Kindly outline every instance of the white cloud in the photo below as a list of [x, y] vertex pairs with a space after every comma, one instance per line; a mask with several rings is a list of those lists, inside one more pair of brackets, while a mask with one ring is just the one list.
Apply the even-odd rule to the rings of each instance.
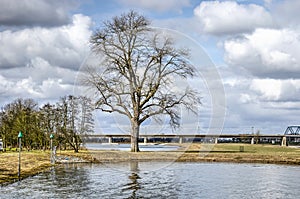
[[250, 85], [250, 89], [257, 92], [262, 100], [275, 101], [279, 99], [280, 98], [281, 90], [281, 82], [280, 80], [268, 79], [253, 79]]
[[[162, 20], [152, 15], [155, 23], [162, 27], [167, 27], [178, 30], [191, 36], [200, 43], [204, 45], [209, 54], [215, 62], [222, 62], [218, 68], [223, 77], [226, 94], [227, 115], [224, 133], [240, 133], [251, 132], [251, 126], [262, 130], [262, 133], [283, 133], [287, 125], [299, 122], [296, 116], [300, 114], [300, 88], [299, 71], [300, 55], [299, 32], [298, 1], [273, 0], [264, 0], [265, 9], [261, 5], [248, 4], [244, 1], [223, 1], [203, 1], [194, 11], [195, 18], [170, 18]], [[78, 68], [88, 52], [88, 41], [91, 34], [91, 21], [90, 17], [79, 15], [70, 16], [65, 14], [70, 9], [68, 1], [50, 1], [40, 0], [41, 4], [55, 5], [52, 11], [40, 7], [40, 12], [36, 12], [36, 3], [33, 11], [25, 7], [26, 0], [17, 3], [11, 0], [17, 8], [17, 13], [7, 13], [7, 7], [0, 6], [0, 16], [10, 17], [10, 21], [0, 17], [0, 24], [21, 25], [23, 27], [1, 26], [2, 30], [8, 29], [0, 33], [0, 106], [10, 102], [17, 97], [32, 98], [40, 102], [57, 101], [60, 96], [71, 94], [83, 93], [81, 88], [73, 88]], [[164, 16], [169, 16], [167, 12], [183, 12], [184, 16], [190, 16], [186, 8], [190, 6], [190, 1], [186, 0], [182, 1], [169, 0], [165, 1], [152, 0], [154, 1], [118, 0], [129, 7], [140, 9], [142, 14], [146, 11], [163, 12]], [[210, 99], [205, 89], [201, 90], [203, 106], [200, 110], [200, 120], [201, 124], [209, 123], [212, 108]], [[115, 127], [119, 120], [101, 113], [101, 127], [108, 131]], [[224, 66], [223, 60], [215, 60], [222, 56], [220, 51], [215, 48], [216, 43], [223, 43], [226, 61], [229, 66]], [[211, 37], [209, 34], [220, 35], [226, 34], [226, 37]], [[184, 117], [188, 122], [196, 118]], [[106, 10], [112, 15], [116, 10]], [[103, 15], [92, 15], [98, 17], [102, 20]], [[208, 34], [199, 35], [202, 30]], [[21, 9], [19, 5], [23, 5], [25, 12]], [[24, 19], [19, 16], [23, 13]], [[61, 13], [57, 12], [61, 8]]]
[[253, 126], [257, 129], [262, 130], [262, 133], [283, 133], [286, 127], [291, 124], [296, 123], [298, 119], [294, 116], [300, 114], [299, 103], [300, 105], [300, 80], [286, 79], [288, 80], [268, 79], [254, 79], [236, 76], [236, 78], [231, 77], [225, 78], [225, 86], [227, 102], [226, 119], [224, 133], [240, 133], [251, 132], [251, 127]]
[[[21, 79], [15, 82], [5, 78], [6, 77], [0, 76], [1, 83], [0, 84], [0, 90], [4, 91], [6, 96], [14, 96], [31, 98], [40, 98], [41, 96], [39, 92], [37, 90], [36, 84], [31, 77]], [[2, 96], [0, 97], [5, 97], [3, 96]]]
[[91, 33], [90, 27], [91, 25], [91, 20], [89, 17], [79, 14], [73, 16], [73, 20], [71, 24], [51, 29], [35, 27], [30, 29], [28, 28], [16, 31], [7, 30], [0, 33], [0, 68], [29, 66], [36, 57], [40, 57], [48, 62], [52, 65], [68, 68], [78, 68], [86, 55], [88, 51], [88, 43]]
[[264, 0], [264, 3], [267, 5], [271, 4], [273, 0]]
[[38, 87], [39, 90], [43, 99], [56, 99], [56, 100], [60, 97], [65, 96], [70, 94], [74, 95], [73, 90], [74, 89], [72, 84], [68, 84], [64, 83], [62, 79], [54, 78], [49, 78], [44, 80], [43, 80], [42, 84]]
[[226, 115], [224, 133], [251, 133], [251, 128], [253, 125], [256, 129], [260, 129], [262, 134], [270, 133], [274, 134], [283, 133], [287, 126], [292, 124], [296, 124], [299, 120], [295, 116], [300, 114], [300, 110], [299, 106], [300, 102], [300, 79], [282, 79], [260, 78], [255, 78], [247, 73], [243, 74], [240, 71], [233, 67], [224, 66], [218, 68], [223, 80], [226, 96]]
[[254, 91], [259, 95], [261, 100], [270, 101], [275, 101], [282, 102], [280, 101], [288, 102], [292, 102], [296, 101], [300, 102], [300, 79], [295, 80], [295, 79], [278, 80], [272, 79], [253, 79], [251, 85], [250, 84], [250, 89]]
[[245, 32], [249, 32], [253, 30], [258, 27], [269, 27], [273, 24], [271, 15], [262, 7], [258, 5], [252, 4], [239, 4], [233, 1], [226, 1], [222, 2], [218, 1], [202, 1], [200, 5], [194, 9], [194, 14], [198, 19], [203, 27], [203, 31], [207, 33], [214, 34], [229, 34]]
[[295, 26], [299, 27], [300, 23], [299, 13], [300, 7], [300, 1], [298, 0], [283, 0], [279, 1], [272, 1], [269, 7], [270, 7], [270, 11], [272, 15], [275, 22], [281, 27], [295, 27]]
[[300, 33], [294, 30], [286, 29], [281, 30], [269, 29], [257, 29], [251, 34], [246, 34], [242, 37], [231, 39], [224, 42], [225, 56], [225, 61], [230, 65], [236, 67], [241, 67], [247, 70], [253, 75], [261, 77], [282, 78], [300, 78], [300, 53]]
[[74, 94], [74, 83], [77, 73], [76, 71], [52, 66], [42, 60], [37, 60], [37, 63], [41, 64], [41, 67], [26, 68], [26, 70], [19, 68], [6, 69], [1, 71], [0, 80], [0, 88], [1, 94], [0, 99], [0, 103], [6, 100], [10, 99], [11, 101], [15, 98], [32, 98], [36, 100], [54, 99], [56, 100], [60, 97], [70, 94]]
[[16, 31], [7, 30], [0, 33], [0, 68], [1, 72], [0, 79], [0, 91], [1, 89], [0, 103], [20, 97], [25, 98], [32, 98], [36, 100], [52, 100], [57, 101], [59, 97], [70, 94], [74, 94], [74, 85], [78, 71], [86, 56], [89, 52], [88, 42], [91, 34], [90, 25], [91, 27], [91, 18], [79, 14], [73, 16], [71, 24], [59, 27], [51, 28], [45, 28], [37, 27], [21, 29]]
[[17, 26], [15, 25], [30, 26], [36, 25], [41, 26], [57, 26], [62, 25], [68, 23], [70, 19], [68, 14], [69, 10], [74, 9], [77, 3], [73, 0], [62, 0], [58, 1], [40, 0], [0, 0], [0, 25]]
[[181, 12], [182, 8], [190, 6], [190, 1], [188, 0], [179, 0], [181, 1], [175, 0], [149, 0], [120, 0], [120, 2], [126, 5], [131, 6], [137, 7], [145, 9], [148, 9], [161, 12], [166, 11], [172, 11]]

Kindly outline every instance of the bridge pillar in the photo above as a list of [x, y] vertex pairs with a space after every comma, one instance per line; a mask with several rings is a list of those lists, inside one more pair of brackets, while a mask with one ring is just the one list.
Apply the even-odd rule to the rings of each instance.
[[111, 144], [112, 144], [112, 137], [108, 137], [108, 143]]
[[252, 137], [251, 140], [251, 144], [254, 144], [254, 137]]
[[287, 136], [283, 136], [282, 139], [281, 146], [287, 146], [286, 137]]
[[147, 144], [147, 137], [144, 137], [144, 144]]
[[218, 142], [218, 138], [216, 138], [218, 137], [214, 138], [214, 143], [217, 144]]
[[183, 142], [183, 137], [179, 137], [179, 144], [182, 144]]

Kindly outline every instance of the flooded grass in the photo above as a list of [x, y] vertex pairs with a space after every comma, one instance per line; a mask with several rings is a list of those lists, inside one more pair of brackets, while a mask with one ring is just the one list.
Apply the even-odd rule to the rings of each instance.
[[[51, 167], [50, 158], [50, 151], [43, 151], [35, 150], [33, 151], [22, 151], [21, 154], [21, 176], [20, 174], [21, 179], [30, 176], [34, 175], [43, 171]], [[13, 182], [18, 180], [19, 157], [19, 153], [14, 151], [14, 152], [10, 151], [8, 152], [4, 152], [0, 153], [0, 185], [3, 184]], [[83, 151], [79, 153], [75, 153], [72, 151], [60, 151], [57, 155], [57, 157], [69, 158], [67, 159], [72, 161], [72, 158], [77, 157], [76, 161], [84, 159], [86, 163], [92, 161], [91, 157], [87, 151]]]

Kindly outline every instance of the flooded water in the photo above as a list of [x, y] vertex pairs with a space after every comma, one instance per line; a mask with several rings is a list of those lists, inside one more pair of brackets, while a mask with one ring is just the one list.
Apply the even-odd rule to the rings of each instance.
[[[86, 143], [85, 146], [87, 149], [92, 150], [111, 150], [126, 151], [130, 151], [130, 144], [116, 144], [118, 143], [113, 144], [109, 144], [93, 143]], [[176, 150], [180, 147], [178, 146], [173, 146], [161, 144], [139, 144], [140, 151], [165, 151]]]
[[49, 171], [10, 185], [0, 187], [0, 198], [90, 198], [256, 198], [299, 198], [300, 192], [299, 186], [300, 180], [300, 166], [294, 166], [253, 164], [208, 163], [176, 163], [154, 162], [125, 162], [127, 163], [107, 164], [80, 164], [64, 165], [53, 168]]

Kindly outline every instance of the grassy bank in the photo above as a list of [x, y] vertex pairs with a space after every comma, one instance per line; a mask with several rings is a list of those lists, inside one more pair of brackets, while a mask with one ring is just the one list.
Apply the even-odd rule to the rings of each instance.
[[[21, 156], [21, 179], [26, 177], [31, 176], [44, 171], [52, 166], [50, 163], [50, 151], [22, 151]], [[11, 152], [0, 153], [0, 185], [7, 183], [13, 182], [18, 180], [18, 178], [19, 152]], [[85, 159], [87, 163], [92, 160], [91, 157], [87, 151], [79, 152], [81, 153], [76, 154], [72, 151], [62, 151], [57, 154], [58, 158], [62, 161], [66, 159], [71, 163], [74, 159], [77, 163]]]
[[187, 144], [183, 144], [179, 150], [175, 151], [163, 152], [165, 151], [157, 152], [145, 152], [135, 153], [115, 151], [89, 151], [94, 160], [101, 162], [113, 162], [133, 160], [144, 161], [149, 161], [153, 160], [160, 161], [195, 162], [220, 162], [253, 163], [264, 163], [285, 164], [289, 164], [300, 165], [300, 148], [284, 147], [268, 145], [260, 145], [238, 144], [221, 144], [213, 145]]
[[[42, 152], [38, 151], [33, 151], [35, 152], [22, 152], [21, 157], [21, 178], [29, 176], [38, 173], [42, 171], [50, 166], [49, 155], [49, 153]], [[3, 153], [0, 153], [0, 184], [1, 184], [18, 180], [18, 152], [7, 152]]]
[[210, 145], [205, 146], [201, 146], [197, 144], [191, 144], [188, 148], [184, 154], [179, 158], [179, 161], [212, 161], [221, 162], [254, 163], [262, 163], [285, 164], [289, 164], [300, 165], [300, 148], [289, 147], [285, 147], [269, 145], [262, 145], [258, 144], [253, 145], [247, 144], [220, 144], [214, 145], [212, 150], [208, 153], [206, 152], [205, 147], [210, 148]]
[[[274, 146], [270, 145], [229, 144], [206, 145], [194, 144], [182, 144], [179, 150], [175, 151], [145, 152], [135, 153], [119, 151], [88, 151], [84, 150], [77, 153], [72, 152], [74, 151], [59, 151], [57, 154], [57, 159], [61, 162], [105, 162], [136, 161], [169, 161], [192, 162], [225, 162], [248, 163], [263, 163], [286, 164], [300, 165], [300, 148]], [[21, 157], [21, 178], [23, 178], [34, 175], [51, 167], [49, 150], [45, 152], [41, 151], [23, 151]], [[18, 152], [7, 152], [3, 153], [0, 153], [0, 185], [18, 180]]]

